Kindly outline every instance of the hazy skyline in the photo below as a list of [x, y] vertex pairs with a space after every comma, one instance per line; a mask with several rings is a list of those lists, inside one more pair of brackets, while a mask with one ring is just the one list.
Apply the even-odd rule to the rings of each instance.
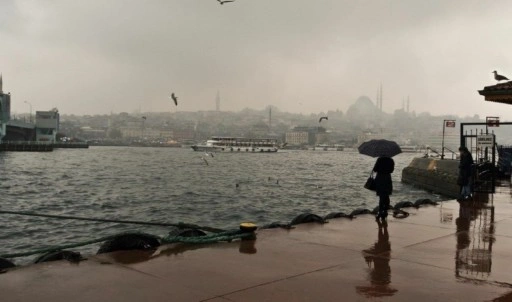
[[98, 114], [140, 111], [147, 112], [176, 111], [170, 96], [173, 91], [179, 98], [177, 111], [215, 110], [216, 95], [219, 90], [222, 111], [236, 111], [246, 108], [262, 109], [271, 104], [286, 112], [310, 114], [339, 109], [344, 112], [359, 96], [366, 95], [374, 101], [381, 83], [383, 87], [383, 111], [390, 113], [401, 108], [404, 100], [410, 99], [410, 110], [418, 113], [427, 111], [434, 115], [451, 114], [462, 116], [500, 116], [504, 122], [512, 120], [512, 106], [487, 102], [476, 92], [485, 86], [494, 85], [493, 70], [512, 79], [512, 61], [510, 56], [512, 24], [508, 20], [512, 12], [512, 1], [442, 1], [248, 0], [239, 0], [221, 5], [215, 0], [165, 1], [161, 0], [139, 1], [113, 0], [104, 1], [24, 0], [5, 0], [0, 3], [0, 72], [3, 76], [3, 89], [12, 94], [12, 112], [29, 112], [28, 102], [32, 104], [32, 110], [48, 110], [56, 106], [62, 114]]

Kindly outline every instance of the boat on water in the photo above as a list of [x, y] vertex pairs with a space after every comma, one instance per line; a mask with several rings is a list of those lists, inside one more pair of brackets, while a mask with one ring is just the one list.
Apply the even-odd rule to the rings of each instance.
[[417, 153], [424, 152], [426, 149], [423, 147], [416, 145], [400, 145], [400, 147], [402, 151], [402, 153]]
[[207, 143], [193, 145], [192, 148], [194, 151], [213, 152], [252, 152], [256, 153], [267, 152], [277, 152], [279, 148], [278, 143], [276, 139], [268, 138], [254, 138], [232, 137], [217, 137], [212, 137], [205, 142]]
[[311, 148], [311, 150], [318, 151], [343, 151], [344, 149], [344, 145], [336, 144], [319, 144]]

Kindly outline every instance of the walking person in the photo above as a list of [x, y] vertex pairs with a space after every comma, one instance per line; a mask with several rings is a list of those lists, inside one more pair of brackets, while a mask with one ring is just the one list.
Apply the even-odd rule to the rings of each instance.
[[471, 193], [471, 183], [472, 167], [474, 162], [471, 154], [465, 145], [458, 148], [460, 153], [459, 173], [457, 183], [461, 188], [460, 197], [459, 195], [458, 201], [469, 200], [472, 198]]
[[390, 196], [392, 193], [393, 187], [391, 174], [394, 170], [394, 160], [390, 157], [379, 157], [376, 162], [372, 171], [376, 172], [375, 182], [376, 186], [376, 195], [379, 196], [379, 211], [375, 219], [385, 221], [388, 214], [388, 210], [390, 205]]

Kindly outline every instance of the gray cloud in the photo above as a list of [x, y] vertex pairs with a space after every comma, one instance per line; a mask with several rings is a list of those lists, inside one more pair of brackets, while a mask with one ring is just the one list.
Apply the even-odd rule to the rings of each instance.
[[344, 111], [362, 94], [373, 99], [380, 84], [384, 86], [384, 110], [388, 112], [401, 108], [403, 99], [410, 97], [410, 109], [418, 112], [429, 111], [434, 114], [495, 115], [512, 118], [512, 109], [504, 105], [485, 102], [476, 90], [495, 83], [490, 72], [495, 69], [512, 77], [512, 63], [509, 55], [511, 26], [508, 21], [512, 9], [512, 3], [505, 1], [371, 1], [241, 0], [221, 6], [214, 0], [163, 1], [69, 1], [61, 0], [35, 1], [21, 0], [0, 3], [0, 39], [4, 42], [0, 50], [0, 67], [4, 77], [4, 88], [13, 94], [13, 111], [26, 112], [28, 108], [22, 101], [29, 100], [38, 111], [56, 107], [63, 113], [88, 114], [141, 110], [146, 111], [174, 111], [168, 97], [173, 90], [180, 98], [179, 111], [214, 110], [216, 93], [220, 90], [222, 110], [239, 110], [247, 107], [259, 109], [271, 104], [285, 111], [308, 113], [339, 109]]

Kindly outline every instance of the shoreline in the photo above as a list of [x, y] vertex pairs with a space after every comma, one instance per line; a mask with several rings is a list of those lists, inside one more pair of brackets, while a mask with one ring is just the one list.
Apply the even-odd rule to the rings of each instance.
[[0, 289], [7, 301], [134, 301], [157, 299], [183, 301], [337, 301], [341, 300], [351, 301], [384, 298], [395, 301], [408, 301], [412, 299], [454, 301], [462, 300], [485, 301], [512, 298], [512, 273], [507, 269], [512, 257], [509, 252], [512, 245], [512, 208], [510, 182], [498, 187], [494, 196], [481, 196], [488, 202], [475, 201], [460, 204], [453, 200], [443, 202], [439, 205], [405, 209], [410, 215], [404, 220], [389, 216], [387, 227], [379, 226], [371, 215], [361, 215], [354, 219], [336, 218], [324, 224], [310, 223], [296, 225], [294, 229], [261, 229], [257, 231], [257, 239], [200, 245], [172, 244], [160, 247], [156, 252], [128, 251], [88, 256], [88, 260], [76, 264], [65, 261], [46, 262], [18, 268], [0, 275]]

